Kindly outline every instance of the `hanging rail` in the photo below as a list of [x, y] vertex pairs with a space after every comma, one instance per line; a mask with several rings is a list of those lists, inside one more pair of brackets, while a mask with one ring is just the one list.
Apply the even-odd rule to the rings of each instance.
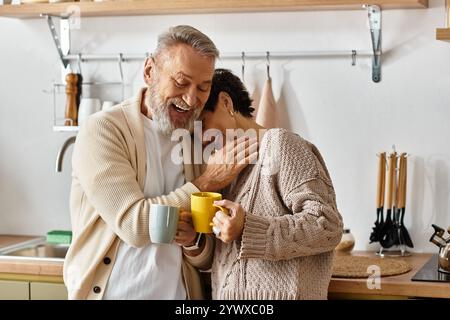
[[[379, 6], [375, 5], [364, 5], [368, 13], [368, 18], [372, 47], [372, 51], [367, 51], [347, 50], [341, 51], [337, 50], [311, 51], [273, 52], [269, 53], [272, 59], [328, 57], [343, 57], [347, 56], [351, 57], [352, 65], [355, 66], [356, 56], [372, 56], [372, 81], [379, 82], [381, 78], [381, 10]], [[106, 54], [100, 55], [90, 54], [73, 54], [70, 50], [70, 29], [68, 25], [69, 16], [60, 17], [60, 35], [58, 36], [53, 20], [54, 16], [42, 14], [41, 16], [46, 18], [61, 60], [65, 69], [63, 73], [67, 71], [68, 64], [73, 60], [77, 60], [80, 69], [80, 62], [92, 60], [118, 60], [122, 79], [123, 81], [123, 75], [121, 63], [125, 61], [136, 60], [144, 60], [150, 53], [140, 54], [131, 54], [127, 55], [119, 54]], [[221, 59], [242, 59], [242, 65], [244, 69], [245, 59], [263, 59], [267, 57], [268, 51], [263, 52], [253, 52], [225, 53], [221, 55]]]
[[[270, 58], [273, 59], [303, 58], [326, 57], [348, 57], [350, 58], [356, 54], [359, 57], [373, 57], [373, 51], [351, 50], [317, 50], [315, 51], [296, 51], [282, 52], [270, 51]], [[117, 61], [118, 57], [118, 54], [70, 54], [64, 56], [64, 59], [74, 61], [81, 59], [82, 62], [99, 60], [104, 61], [106, 60]], [[150, 55], [146, 53], [147, 54], [122, 54], [122, 61], [141, 60], [145, 59]], [[267, 51], [255, 52], [245, 52], [244, 50], [245, 59], [266, 59]], [[242, 59], [242, 52], [226, 52], [221, 54], [219, 59]]]

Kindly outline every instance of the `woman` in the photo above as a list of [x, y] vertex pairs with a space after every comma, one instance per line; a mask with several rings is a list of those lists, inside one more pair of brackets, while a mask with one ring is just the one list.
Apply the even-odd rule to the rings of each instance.
[[[284, 129], [269, 129], [259, 136], [259, 158], [257, 163], [243, 170], [236, 181], [223, 192], [225, 199], [215, 203], [229, 209], [229, 216], [218, 210], [213, 220], [217, 238], [221, 240], [216, 242], [211, 278], [213, 299], [326, 299], [331, 273], [334, 247], [339, 243], [342, 233], [342, 219], [337, 209], [332, 182], [321, 155], [315, 146], [299, 136]], [[242, 82], [228, 70], [217, 69], [213, 78], [211, 93], [201, 117], [204, 130], [217, 129], [225, 136], [227, 129], [260, 130], [264, 128], [255, 123], [252, 117], [251, 99]]]

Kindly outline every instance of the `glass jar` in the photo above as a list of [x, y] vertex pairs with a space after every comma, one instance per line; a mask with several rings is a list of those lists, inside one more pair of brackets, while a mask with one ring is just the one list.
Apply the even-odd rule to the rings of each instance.
[[344, 228], [342, 237], [340, 242], [336, 247], [335, 249], [337, 253], [349, 253], [353, 250], [355, 243], [355, 239], [353, 235], [350, 230], [351, 229], [345, 229]]

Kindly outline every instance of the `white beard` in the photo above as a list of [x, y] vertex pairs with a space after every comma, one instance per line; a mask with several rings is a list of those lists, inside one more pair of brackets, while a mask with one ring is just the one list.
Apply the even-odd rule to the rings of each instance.
[[173, 103], [178, 104], [187, 104], [180, 98], [171, 98], [166, 102], [162, 101], [158, 93], [159, 91], [158, 85], [156, 83], [148, 86], [148, 93], [145, 98], [145, 103], [151, 114], [153, 120], [156, 124], [158, 129], [162, 134], [167, 135], [171, 135], [175, 129], [185, 129], [192, 133], [194, 126], [194, 122], [199, 116], [201, 112], [200, 108], [196, 107], [191, 117], [183, 124], [178, 126], [173, 123], [170, 117], [169, 110], [169, 106]]

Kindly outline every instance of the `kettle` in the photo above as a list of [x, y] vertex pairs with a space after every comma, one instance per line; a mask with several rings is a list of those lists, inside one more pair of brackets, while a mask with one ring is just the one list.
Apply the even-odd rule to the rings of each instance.
[[[436, 245], [440, 248], [438, 260], [439, 262], [439, 271], [441, 272], [450, 273], [450, 236], [446, 239], [443, 237], [445, 230], [433, 224], [431, 225], [434, 229], [434, 233], [430, 239], [430, 241]], [[450, 226], [446, 232], [450, 233]]]

